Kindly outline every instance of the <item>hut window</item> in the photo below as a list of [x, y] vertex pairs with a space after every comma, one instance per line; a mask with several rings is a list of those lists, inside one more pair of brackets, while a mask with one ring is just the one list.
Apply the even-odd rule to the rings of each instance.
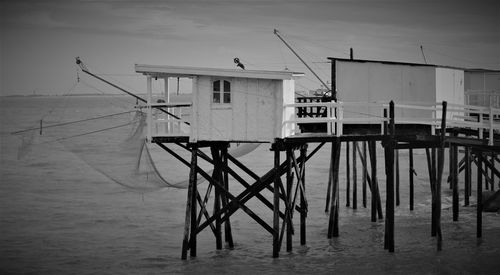
[[231, 84], [229, 81], [225, 80], [217, 80], [213, 82], [213, 103], [231, 103]]

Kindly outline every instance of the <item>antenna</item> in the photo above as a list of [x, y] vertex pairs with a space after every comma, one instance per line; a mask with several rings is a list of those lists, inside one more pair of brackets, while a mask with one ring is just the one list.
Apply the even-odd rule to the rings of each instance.
[[421, 52], [424, 59], [425, 64], [427, 64], [426, 57], [424, 53], [423, 47], [424, 46], [420, 45]]

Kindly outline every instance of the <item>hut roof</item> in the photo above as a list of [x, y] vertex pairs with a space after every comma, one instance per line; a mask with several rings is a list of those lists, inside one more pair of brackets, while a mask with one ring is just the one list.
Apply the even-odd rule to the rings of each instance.
[[341, 61], [347, 62], [366, 63], [374, 63], [392, 65], [416, 66], [443, 68], [456, 69], [461, 70], [465, 70], [464, 68], [449, 66], [440, 65], [426, 64], [417, 63], [403, 62], [394, 61], [374, 60], [353, 59], [344, 58], [328, 57], [329, 60], [332, 61], [336, 60]]
[[228, 69], [195, 67], [179, 66], [152, 65], [140, 64], [135, 64], [135, 70], [137, 73], [141, 73], [145, 75], [149, 75], [153, 77], [182, 77], [205, 76], [235, 77], [244, 78], [271, 79], [278, 79], [287, 80], [305, 75], [303, 73], [287, 71], [277, 71], [255, 70]]

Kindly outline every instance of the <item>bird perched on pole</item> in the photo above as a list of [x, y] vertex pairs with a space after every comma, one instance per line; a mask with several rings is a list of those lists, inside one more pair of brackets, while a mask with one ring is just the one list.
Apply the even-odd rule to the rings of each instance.
[[245, 68], [244, 64], [241, 63], [239, 59], [240, 58], [235, 57], [237, 58], [234, 58], [234, 62], [238, 68], [239, 67], [242, 68], [244, 71], [245, 69]]

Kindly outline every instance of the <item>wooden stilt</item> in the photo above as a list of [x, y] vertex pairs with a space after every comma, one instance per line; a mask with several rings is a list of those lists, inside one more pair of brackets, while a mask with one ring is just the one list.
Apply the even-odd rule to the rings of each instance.
[[191, 203], [190, 224], [191, 225], [190, 234], [189, 244], [190, 250], [190, 257], [196, 257], [197, 249], [197, 226], [198, 226], [196, 218], [197, 209], [196, 198], [198, 193], [197, 190], [197, 174], [196, 170], [197, 166], [197, 148], [195, 144], [192, 151], [190, 175], [189, 183], [189, 187], [192, 190], [190, 199]]
[[478, 170], [477, 175], [478, 175], [477, 186], [477, 209], [476, 213], [477, 217], [476, 224], [476, 235], [477, 239], [482, 237], [482, 207], [483, 209], [482, 200], [482, 152], [478, 151], [476, 153], [478, 157], [477, 170]]
[[449, 147], [451, 151], [452, 149], [452, 154], [453, 158], [449, 161], [452, 162], [453, 169], [452, 180], [452, 191], [453, 195], [452, 204], [453, 217], [453, 221], [458, 221], [459, 211], [459, 203], [458, 182], [458, 146], [454, 145]]
[[[383, 217], [382, 207], [380, 195], [378, 191], [378, 183], [377, 185], [377, 191], [374, 195], [377, 202], [377, 206], [376, 208], [379, 215], [379, 218], [382, 219]], [[370, 178], [370, 175], [366, 174], [366, 180], [367, 186], [371, 191], [374, 182], [372, 178]], [[364, 167], [368, 167], [367, 161], [364, 156], [360, 153], [358, 155], [362, 164]], [[373, 149], [375, 149], [375, 143], [373, 140]], [[369, 146], [370, 147], [371, 142], [368, 143]], [[371, 154], [371, 149], [369, 148], [370, 149], [369, 151], [370, 153]], [[375, 162], [375, 169], [376, 167], [376, 160]], [[371, 157], [371, 156], [370, 154], [370, 159]], [[376, 178], [376, 173], [375, 176]]]
[[371, 168], [371, 180], [372, 178], [371, 187], [371, 219], [372, 223], [377, 221], [376, 211], [377, 207], [376, 196], [375, 182], [376, 178], [376, 157], [372, 156], [374, 155], [372, 146], [372, 142], [369, 142], [368, 146], [369, 146], [368, 150], [369, 149]]
[[350, 143], [348, 142], [346, 142], [346, 207], [350, 207]]
[[[288, 200], [288, 205], [290, 205], [290, 200], [292, 196], [293, 179], [292, 174], [292, 166], [293, 164], [291, 154], [292, 154], [291, 150], [293, 149], [287, 147], [286, 152], [287, 169], [286, 176], [286, 196]], [[288, 220], [287, 223], [286, 230], [287, 228], [286, 234], [286, 249], [288, 252], [292, 251], [292, 227], [291, 220]], [[289, 211], [293, 211], [293, 209], [289, 209]], [[287, 216], [284, 218], [286, 219], [289, 217]]]
[[[362, 199], [363, 207], [366, 208], [367, 206], [367, 180], [368, 170], [366, 162], [363, 163], [362, 183]], [[362, 143], [363, 152], [362, 153], [363, 159], [367, 160], [367, 143], [368, 142], [364, 141]]]
[[396, 199], [396, 206], [399, 206], [400, 204], [400, 182], [399, 155], [399, 150], [396, 149], [394, 153], [395, 163], [395, 181]]
[[469, 199], [471, 192], [471, 162], [470, 147], [466, 146], [465, 147], [465, 157], [464, 155], [465, 160], [464, 165], [465, 165], [464, 180], [464, 203], [466, 207], [470, 204]]
[[[431, 193], [432, 198], [431, 203], [431, 236], [436, 236], [435, 215], [436, 204], [435, 197], [436, 196], [435, 191], [435, 161], [433, 160], [435, 156], [435, 154], [430, 152], [429, 148], [426, 148], [427, 163], [428, 165], [429, 178]], [[431, 150], [434, 151], [434, 148]]]
[[280, 248], [279, 241], [279, 211], [280, 199], [279, 194], [280, 170], [280, 152], [278, 148], [274, 148], [274, 179], [273, 202], [274, 207], [273, 212], [273, 258], [279, 257], [279, 252]]
[[[228, 168], [227, 145], [221, 148], [221, 152], [222, 166], [224, 171], [223, 178], [225, 188], [229, 191], [229, 181]], [[224, 223], [225, 241], [230, 249], [234, 249], [234, 243], [232, 235], [232, 231], [230, 222], [230, 218], [228, 217], [226, 221]], [[222, 206], [225, 207], [228, 205], [229, 201], [228, 197], [223, 193], [222, 196]]]
[[338, 212], [339, 202], [338, 204], [339, 198], [339, 189], [338, 185], [339, 181], [338, 177], [339, 171], [340, 154], [341, 148], [341, 143], [338, 139], [332, 142], [332, 149], [331, 153], [332, 165], [331, 170], [332, 168], [332, 193], [331, 198], [332, 196], [331, 206], [329, 216], [329, 223], [327, 237], [330, 238], [334, 237], [338, 237], [339, 234], [338, 229]]
[[[389, 107], [390, 108], [389, 113], [390, 121], [389, 130], [389, 134], [384, 142], [385, 161], [386, 183], [386, 214], [385, 243], [384, 247], [390, 251], [388, 252], [394, 252], [394, 206], [394, 168], [395, 154], [397, 154], [397, 150], [394, 149], [394, 137], [395, 133], [394, 116], [394, 103], [395, 102], [391, 101]], [[396, 169], [398, 168], [396, 164]]]
[[[437, 250], [440, 251], [442, 250], [442, 242], [441, 219], [441, 191], [442, 179], [444, 167], [444, 161], [445, 147], [446, 123], [447, 103], [445, 100], [442, 104], [442, 113], [441, 130], [441, 134], [440, 145], [438, 149], [437, 172], [437, 176], [435, 188], [436, 212], [435, 219], [436, 219], [435, 223], [437, 238]], [[457, 156], [458, 152], [453, 155]]]
[[494, 170], [496, 169], [495, 166], [495, 152], [492, 151], [491, 154], [491, 159], [490, 157], [492, 167], [491, 172], [491, 177], [490, 175], [491, 181], [491, 190], [494, 191], [495, 191], [495, 175]]
[[414, 176], [415, 170], [414, 172], [413, 153], [413, 149], [409, 149], [409, 207], [410, 211], [413, 211], [414, 209]]
[[195, 191], [194, 190], [196, 183], [196, 165], [197, 167], [196, 160], [196, 152], [194, 149], [192, 153], [191, 163], [191, 167], [189, 176], [188, 195], [187, 193], [186, 212], [185, 219], [184, 236], [182, 246], [182, 250], [181, 259], [187, 259], [187, 252], [190, 248], [190, 240], [189, 242], [191, 224], [190, 224], [192, 219], [191, 216], [192, 212], [193, 199]]
[[[220, 165], [221, 161], [220, 160], [219, 149], [217, 145], [213, 145], [209, 148], [211, 149], [212, 159], [214, 163], [213, 178], [218, 181], [222, 183], [222, 171]], [[216, 215], [215, 226], [216, 249], [218, 250], [222, 249], [222, 237], [221, 224], [222, 224], [220, 215]], [[221, 192], [219, 187], [215, 186], [214, 206], [214, 214], [220, 211], [221, 207]]]
[[353, 179], [352, 183], [353, 189], [353, 198], [352, 196], [353, 202], [353, 209], [357, 209], [357, 157], [356, 153], [357, 149], [356, 142], [353, 142], [352, 151], [352, 166], [353, 164], [352, 171], [352, 175]]
[[297, 183], [302, 185], [302, 186], [300, 194], [300, 206], [302, 211], [300, 213], [300, 244], [305, 246], [306, 242], [306, 227], [307, 207], [307, 203], [305, 189], [306, 191], [305, 178], [305, 167], [306, 161], [305, 161], [307, 154], [307, 144], [303, 144], [300, 150], [300, 158], [305, 160], [302, 163], [300, 178], [301, 179], [299, 183]]
[[371, 169], [371, 190], [372, 194], [371, 198], [372, 212], [371, 219], [374, 223], [377, 219], [376, 215], [378, 214], [378, 219], [383, 219], [383, 215], [382, 208], [380, 200], [380, 196], [378, 187], [377, 172], [376, 148], [376, 141], [369, 141], [368, 143], [370, 159]]
[[[325, 212], [328, 212], [330, 204], [331, 198], [332, 179], [333, 178], [332, 171], [333, 171], [332, 166], [333, 168], [332, 158], [330, 158], [329, 171], [328, 183], [327, 188], [326, 201], [325, 208]], [[333, 147], [333, 142], [332, 145]]]

